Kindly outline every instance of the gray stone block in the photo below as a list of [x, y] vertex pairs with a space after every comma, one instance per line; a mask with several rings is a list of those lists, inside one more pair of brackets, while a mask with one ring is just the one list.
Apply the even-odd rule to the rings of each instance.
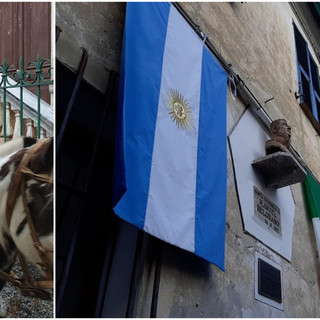
[[280, 151], [255, 160], [253, 161], [252, 166], [261, 173], [265, 180], [266, 185], [269, 187], [281, 188], [302, 182], [306, 176], [306, 172], [302, 167], [292, 155], [291, 153], [282, 152]]

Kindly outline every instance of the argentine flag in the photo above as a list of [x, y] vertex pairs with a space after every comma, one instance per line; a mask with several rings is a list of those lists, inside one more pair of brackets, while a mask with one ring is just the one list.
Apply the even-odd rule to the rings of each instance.
[[169, 243], [196, 254], [224, 270], [227, 160], [226, 153], [226, 103], [227, 75], [204, 44], [172, 4], [160, 2], [156, 3], [127, 3], [120, 81], [115, 164], [114, 211], [119, 217], [150, 234]]

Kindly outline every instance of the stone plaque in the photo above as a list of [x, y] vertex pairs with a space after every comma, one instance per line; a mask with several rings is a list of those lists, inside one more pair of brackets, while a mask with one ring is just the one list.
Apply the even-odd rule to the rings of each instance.
[[265, 224], [268, 228], [273, 230], [281, 236], [281, 223], [280, 208], [272, 201], [260, 190], [255, 186], [253, 186], [254, 190], [254, 215]]

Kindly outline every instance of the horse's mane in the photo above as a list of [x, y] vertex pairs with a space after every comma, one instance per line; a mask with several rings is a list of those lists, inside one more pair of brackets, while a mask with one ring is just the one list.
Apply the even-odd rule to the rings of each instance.
[[0, 159], [9, 155], [15, 152], [32, 145], [37, 142], [36, 141], [36, 140], [32, 138], [26, 137], [22, 137], [12, 140], [9, 141], [1, 145], [0, 146]]

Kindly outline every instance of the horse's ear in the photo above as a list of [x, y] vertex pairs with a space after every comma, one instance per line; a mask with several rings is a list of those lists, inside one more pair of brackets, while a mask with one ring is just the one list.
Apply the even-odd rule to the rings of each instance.
[[45, 143], [44, 150], [44, 158], [45, 156], [44, 162], [46, 164], [50, 164], [48, 165], [53, 166], [53, 139], [51, 138]]

